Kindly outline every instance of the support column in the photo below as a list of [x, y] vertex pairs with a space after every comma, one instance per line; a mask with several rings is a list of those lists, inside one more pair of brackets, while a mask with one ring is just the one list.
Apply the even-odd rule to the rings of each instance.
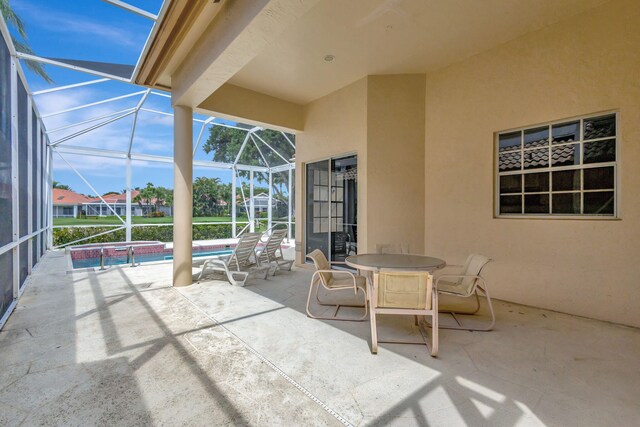
[[187, 286], [192, 284], [192, 208], [193, 142], [192, 117], [193, 113], [190, 107], [175, 105], [174, 110], [174, 211], [173, 224], [174, 228], [173, 235], [173, 286]]
[[250, 222], [250, 232], [255, 232], [255, 213], [254, 190], [254, 173], [253, 169], [250, 170], [249, 201], [249, 209], [248, 218]]
[[126, 232], [126, 242], [132, 242], [132, 219], [131, 192], [132, 170], [131, 160], [130, 155], [126, 161], [126, 210], [125, 214], [126, 216], [125, 220]]
[[232, 174], [231, 184], [232, 186], [231, 207], [232, 227], [232, 237], [235, 238], [237, 237], [237, 219], [236, 192], [237, 172], [234, 166], [231, 170]]
[[272, 225], [273, 214], [272, 210], [273, 202], [273, 174], [271, 170], [269, 170], [268, 181], [269, 188], [268, 199], [268, 225], [267, 229], [271, 229]]

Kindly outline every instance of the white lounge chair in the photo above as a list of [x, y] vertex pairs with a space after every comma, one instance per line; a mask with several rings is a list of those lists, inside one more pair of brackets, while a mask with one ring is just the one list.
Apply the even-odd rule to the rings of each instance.
[[202, 269], [198, 277], [199, 281], [207, 272], [217, 272], [224, 273], [231, 284], [239, 286], [244, 286], [250, 274], [255, 273], [259, 273], [264, 274], [264, 279], [266, 279], [269, 270], [269, 266], [261, 266], [255, 255], [255, 248], [262, 235], [261, 233], [245, 233], [241, 237], [231, 255], [227, 257], [219, 257], [207, 259], [202, 263]]
[[290, 272], [294, 260], [285, 260], [281, 247], [283, 241], [287, 235], [288, 229], [286, 227], [282, 228], [272, 229], [264, 247], [257, 252], [258, 262], [262, 265], [269, 265], [273, 264], [271, 275], [275, 275], [276, 271], [280, 269], [285, 269]]
[[[359, 275], [354, 275], [351, 271], [331, 269], [331, 264], [346, 264], [341, 262], [337, 262], [329, 263], [322, 251], [316, 249], [307, 255], [314, 263], [316, 270], [313, 274], [311, 279], [306, 309], [308, 317], [316, 319], [355, 321], [363, 321], [367, 318], [366, 289], [366, 278]], [[319, 290], [322, 285], [328, 291], [338, 291], [353, 290], [355, 296], [361, 291], [364, 297], [364, 303], [361, 305], [339, 304], [328, 304], [321, 301], [318, 294]], [[311, 302], [314, 286], [316, 287], [315, 293], [317, 303], [322, 306], [330, 306], [335, 307], [335, 311], [333, 315], [328, 317], [314, 315], [310, 309]], [[341, 307], [355, 307], [364, 308], [364, 313], [362, 317], [354, 318], [338, 317], [338, 313]]]
[[[440, 326], [444, 329], [459, 329], [473, 331], [488, 331], [492, 330], [495, 324], [495, 315], [485, 279], [481, 275], [483, 268], [492, 260], [485, 256], [478, 254], [470, 254], [463, 266], [458, 266], [450, 265], [444, 268], [454, 267], [462, 268], [458, 273], [445, 273], [437, 275], [436, 282], [436, 286], [438, 293], [457, 297], [467, 298], [475, 296], [476, 301], [476, 305], [475, 309], [469, 311], [451, 310], [442, 310], [441, 313], [450, 313], [459, 326]], [[459, 320], [457, 315], [474, 315], [479, 311], [480, 307], [479, 291], [483, 293], [487, 301], [491, 319], [488, 325], [484, 327], [478, 327], [464, 326]]]
[[[371, 327], [371, 352], [377, 354], [378, 342], [401, 344], [419, 344], [426, 345], [431, 355], [435, 357], [438, 352], [438, 294], [433, 288], [433, 276], [427, 272], [383, 271], [374, 275], [373, 283], [369, 282], [369, 296]], [[376, 318], [377, 314], [396, 315], [413, 315], [423, 337], [423, 341], [404, 341], [378, 340]], [[431, 323], [426, 325], [431, 326], [431, 345], [428, 344], [427, 335], [419, 321], [417, 316], [431, 316]]]

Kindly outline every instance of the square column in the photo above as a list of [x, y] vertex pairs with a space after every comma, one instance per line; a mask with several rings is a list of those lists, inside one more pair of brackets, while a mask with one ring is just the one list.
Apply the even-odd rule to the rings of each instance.
[[193, 147], [192, 108], [176, 105], [174, 109], [174, 197], [173, 238], [173, 286], [187, 286], [192, 284], [192, 201]]

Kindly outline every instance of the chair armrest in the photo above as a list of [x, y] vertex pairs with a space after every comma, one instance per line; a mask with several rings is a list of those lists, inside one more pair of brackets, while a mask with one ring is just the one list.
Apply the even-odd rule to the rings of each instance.
[[445, 266], [438, 270], [441, 271], [449, 269], [461, 269], [465, 266], [461, 265], [447, 264]]
[[357, 290], [356, 279], [354, 274], [348, 271], [344, 270], [317, 270], [313, 273], [312, 277], [312, 281], [316, 279], [314, 278], [321, 273], [341, 274], [350, 276], [351, 277], [353, 282], [353, 286], [342, 286], [336, 287], [333, 289], [346, 289], [353, 288], [355, 293], [357, 294]]
[[204, 262], [202, 265], [203, 268], [208, 265], [227, 266], [225, 261], [218, 259], [209, 259], [205, 261]]
[[438, 277], [435, 281], [434, 285], [434, 289], [437, 290], [438, 284], [439, 283], [441, 279], [452, 278], [474, 278], [481, 281], [484, 286], [485, 282], [484, 278], [478, 275], [453, 274], [443, 274]]

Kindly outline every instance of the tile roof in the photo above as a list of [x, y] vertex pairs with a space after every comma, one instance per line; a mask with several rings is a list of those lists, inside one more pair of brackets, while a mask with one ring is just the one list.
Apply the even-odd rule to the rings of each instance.
[[[584, 154], [584, 163], [595, 163], [605, 161], [611, 161], [615, 160], [615, 139], [593, 142], [587, 142], [583, 144]], [[575, 153], [575, 144], [567, 144], [569, 145], [552, 146], [552, 154], [551, 162], [552, 166], [567, 166], [576, 164], [576, 154], [579, 160], [580, 153]], [[536, 150], [524, 151], [524, 169], [530, 169], [540, 167], [548, 167], [548, 150], [544, 149]], [[520, 150], [499, 153], [499, 170], [503, 172], [505, 171], [520, 170], [522, 158]]]
[[78, 205], [92, 200], [91, 198], [86, 196], [82, 194], [77, 193], [71, 190], [60, 189], [55, 187], [53, 190], [53, 205]]
[[[102, 197], [104, 201], [110, 204], [126, 204], [126, 192], [119, 194], [115, 194], [103, 195]], [[102, 203], [102, 201], [99, 197], [95, 197], [88, 200], [86, 203]], [[132, 201], [141, 191], [135, 190], [131, 190], [131, 197]], [[155, 203], [155, 199], [152, 199], [151, 203]]]

